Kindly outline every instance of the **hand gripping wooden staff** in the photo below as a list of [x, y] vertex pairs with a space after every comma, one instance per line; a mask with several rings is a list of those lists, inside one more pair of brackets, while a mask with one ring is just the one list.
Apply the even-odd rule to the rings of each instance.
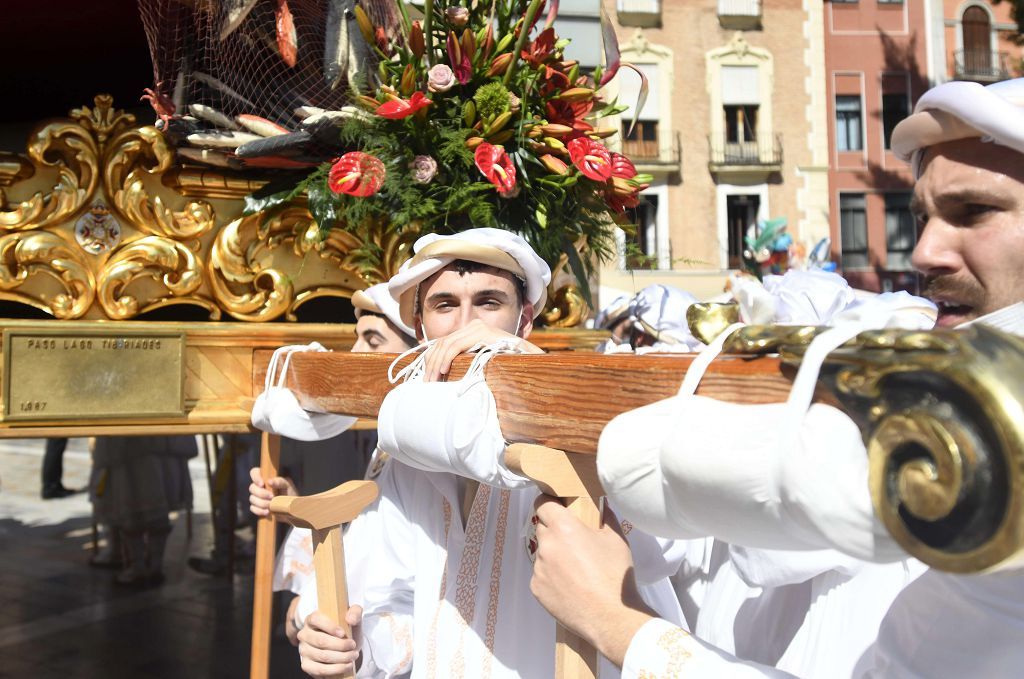
[[[506, 464], [515, 471], [535, 481], [538, 487], [544, 493], [562, 499], [572, 514], [588, 527], [600, 528], [603, 522], [599, 500], [604, 494], [597, 475], [596, 456], [572, 453], [536, 445], [519, 443], [510, 445], [506, 450], [505, 457]], [[555, 676], [561, 679], [593, 679], [597, 674], [597, 652], [595, 648], [560, 624], [556, 623], [556, 659]]]
[[[328, 491], [315, 495], [302, 497], [278, 496], [271, 501], [270, 510], [274, 516], [295, 526], [311, 529], [312, 533], [318, 609], [344, 628], [351, 639], [352, 631], [344, 617], [349, 607], [341, 526], [351, 521], [368, 505], [375, 500], [378, 494], [378, 487], [373, 481], [359, 480], [348, 482]], [[345, 678], [354, 676], [354, 672], [343, 674]]]

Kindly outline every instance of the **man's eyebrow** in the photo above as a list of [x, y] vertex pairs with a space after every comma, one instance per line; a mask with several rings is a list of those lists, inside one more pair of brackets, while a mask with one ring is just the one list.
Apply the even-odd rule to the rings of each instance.
[[479, 291], [474, 294], [475, 298], [483, 297], [487, 296], [498, 297], [505, 299], [508, 299], [509, 295], [507, 292], [499, 289], [489, 289], [485, 290]]
[[937, 194], [934, 198], [934, 202], [943, 206], [960, 204], [981, 203], [988, 203], [1006, 200], [1009, 196], [994, 190], [982, 190], [970, 188], [952, 189], [948, 191], [943, 191]]
[[377, 337], [384, 339], [383, 334], [378, 331], [374, 329], [367, 329], [361, 333], [364, 338]]
[[427, 303], [435, 303], [443, 301], [457, 300], [457, 295], [450, 292], [443, 291], [435, 293], [428, 296], [426, 300]]

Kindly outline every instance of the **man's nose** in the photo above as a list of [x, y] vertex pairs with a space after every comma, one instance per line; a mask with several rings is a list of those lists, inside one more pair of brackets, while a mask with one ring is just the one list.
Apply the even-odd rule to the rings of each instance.
[[911, 262], [914, 269], [926, 276], [944, 275], [956, 272], [962, 265], [959, 245], [962, 235], [959, 229], [937, 218], [932, 218], [926, 224], [920, 235], [911, 257]]

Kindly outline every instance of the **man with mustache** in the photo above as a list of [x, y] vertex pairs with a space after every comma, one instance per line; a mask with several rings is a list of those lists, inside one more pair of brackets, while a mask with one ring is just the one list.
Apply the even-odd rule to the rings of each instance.
[[[905, 556], [874, 516], [867, 486], [867, 456], [857, 428], [841, 412], [815, 404], [800, 425], [795, 445], [757, 449], [758, 455], [747, 454], [741, 442], [772, 435], [768, 406], [737, 406], [695, 397], [673, 422], [674, 432], [637, 436], [650, 430], [658, 403], [623, 415], [609, 424], [602, 437], [597, 466], [609, 497], [635, 526], [669, 538], [710, 534], [729, 543], [760, 549], [835, 549], [867, 562], [894, 562]], [[926, 93], [892, 135], [893, 152], [911, 163], [917, 181], [912, 206], [923, 228], [911, 261], [925, 277], [926, 293], [939, 307], [938, 327], [950, 328], [975, 321], [1024, 336], [1024, 271], [1017, 260], [1024, 249], [1024, 78], [984, 87], [966, 82], [947, 83]], [[585, 637], [623, 670], [623, 677], [671, 676], [790, 677], [787, 672], [726, 653], [657, 618], [636, 598], [629, 555], [614, 529], [588, 530], [553, 500], [539, 502], [538, 557], [531, 588], [544, 606], [562, 623]], [[928, 570], [897, 595], [879, 626], [877, 639], [847, 676], [879, 677], [1017, 676], [1024, 662], [1024, 573], [1019, 565], [980, 575], [959, 575]]]

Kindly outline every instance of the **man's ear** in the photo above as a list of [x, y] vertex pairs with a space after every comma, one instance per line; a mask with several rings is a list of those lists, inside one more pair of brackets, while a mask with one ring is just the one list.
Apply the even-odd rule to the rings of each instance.
[[528, 302], [523, 305], [521, 314], [521, 318], [517, 336], [525, 339], [529, 336], [533, 329], [534, 309], [534, 305]]
[[420, 313], [415, 313], [413, 319], [413, 328], [415, 332], [417, 342], [422, 343], [424, 340], [422, 317]]

